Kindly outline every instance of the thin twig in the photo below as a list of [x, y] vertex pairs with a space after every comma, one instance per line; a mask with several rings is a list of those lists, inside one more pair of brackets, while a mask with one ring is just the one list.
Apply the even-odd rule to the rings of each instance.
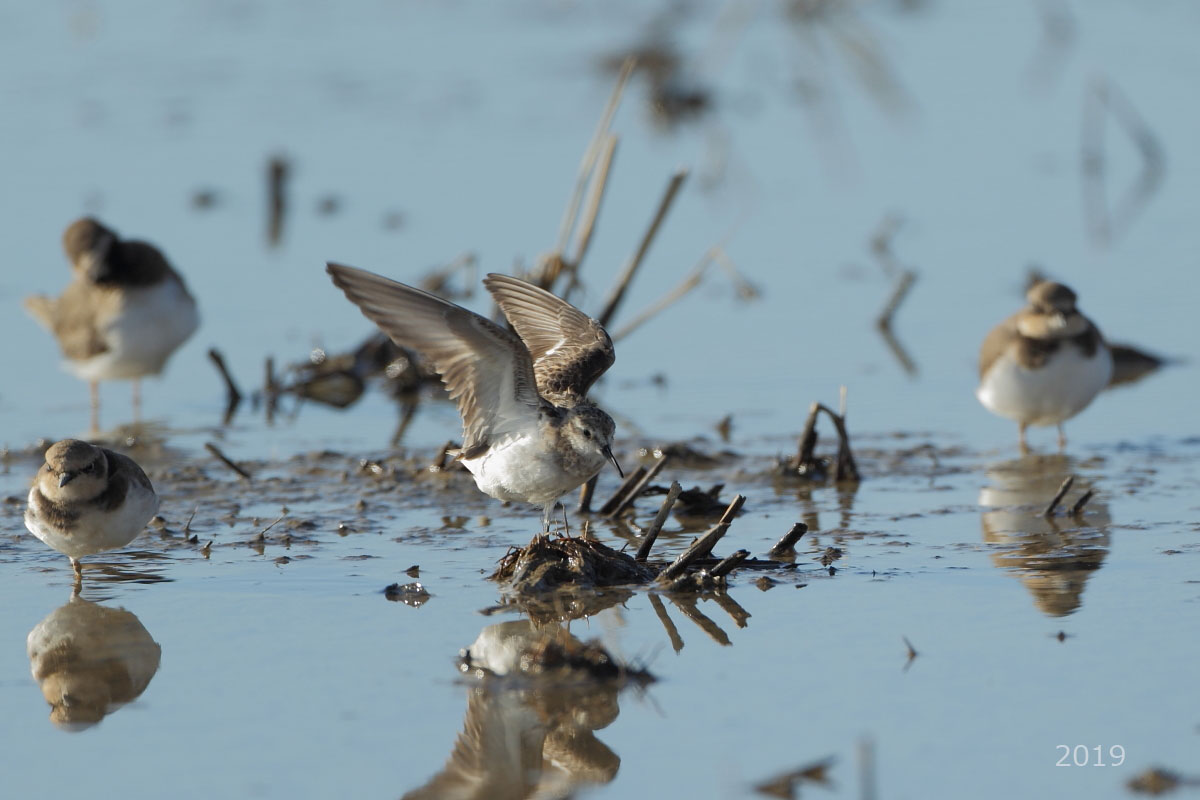
[[892, 292], [886, 304], [876, 319], [876, 326], [881, 330], [890, 330], [894, 314], [909, 292], [917, 278], [917, 274], [911, 270], [905, 270], [896, 281]]
[[584, 514], [590, 513], [590, 506], [598, 480], [598, 475], [591, 478], [581, 486], [579, 503], [577, 509], [577, 513]]
[[609, 175], [619, 138], [614, 134], [607, 134], [602, 142], [599, 159], [590, 181], [587, 200], [584, 210], [582, 221], [575, 239], [574, 255], [568, 263], [573, 274], [577, 271], [587, 252], [594, 234], [596, 223], [607, 185]]
[[222, 463], [232, 470], [242, 478], [248, 481], [252, 481], [252, 476], [243, 468], [230, 459], [212, 442], [206, 442], [204, 446], [208, 451]]
[[1071, 487], [1075, 477], [1072, 475], [1064, 479], [1056, 493], [1044, 511], [1042, 516], [1047, 517], [1051, 517], [1054, 513], [1057, 507]]
[[601, 144], [608, 132], [627, 83], [635, 67], [636, 59], [630, 56], [624, 62], [612, 94], [605, 108], [592, 139], [582, 158], [576, 179], [576, 183], [562, 220], [557, 240], [556, 251], [560, 253], [564, 252], [575, 224], [579, 206], [582, 200], [589, 177], [592, 173]]
[[655, 462], [636, 484], [634, 484], [612, 511], [607, 514], [608, 517], [618, 517], [632, 504], [646, 487], [662, 470], [669, 459], [664, 456]]
[[227, 397], [226, 408], [223, 419], [223, 424], [228, 424], [231, 420], [242, 399], [242, 395], [232, 377], [221, 353], [215, 348], [210, 348], [208, 356], [218, 370], [226, 385]]
[[277, 401], [277, 384], [275, 379], [274, 366], [274, 362], [272, 357], [266, 357], [264, 367], [264, 395], [266, 420], [268, 424], [273, 424]]
[[646, 561], [656, 539], [681, 491], [681, 485], [673, 480], [666, 497], [655, 517], [647, 529], [634, 559], [640, 562]]
[[1072, 507], [1070, 512], [1071, 516], [1076, 517], [1081, 516], [1085, 506], [1093, 496], [1095, 490], [1090, 488], [1082, 495], [1081, 495]]
[[198, 510], [198, 505], [193, 508], [193, 509], [185, 525], [183, 532], [186, 535], [190, 533], [191, 529], [191, 525], [194, 518]]
[[713, 263], [717, 246], [707, 251], [702, 257], [700, 261], [679, 285], [662, 298], [641, 312], [611, 336], [614, 342], [619, 342], [628, 336], [646, 322], [681, 299], [701, 284], [708, 266]]
[[647, 470], [644, 466], [639, 465], [633, 472], [628, 475], [609, 500], [601, 506], [598, 513], [603, 516], [608, 516], [612, 511], [621, 501], [625, 495], [645, 475]]
[[598, 319], [602, 326], [607, 327], [625, 295], [661, 224], [689, 173], [687, 169], [680, 169], [671, 176], [667, 188], [649, 227], [643, 237], [639, 246], [619, 277]]

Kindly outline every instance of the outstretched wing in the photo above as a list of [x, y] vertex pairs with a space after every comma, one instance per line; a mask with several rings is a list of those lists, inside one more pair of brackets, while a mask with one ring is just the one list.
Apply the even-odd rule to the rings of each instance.
[[576, 308], [560, 298], [531, 284], [509, 276], [489, 273], [484, 284], [529, 350], [538, 391], [544, 396], [562, 405], [572, 405], [584, 398], [591, 385], [614, 363], [615, 357], [612, 341], [601, 325]]
[[529, 351], [515, 336], [481, 316], [428, 293], [360, 269], [329, 263], [326, 268], [336, 286], [398, 345], [419, 352], [432, 362], [464, 420], [464, 452], [488, 443], [493, 436], [525, 428], [534, 421], [539, 402]]

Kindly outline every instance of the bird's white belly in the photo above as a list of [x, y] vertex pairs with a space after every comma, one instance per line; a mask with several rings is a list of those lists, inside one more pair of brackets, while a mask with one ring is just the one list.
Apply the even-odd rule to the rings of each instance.
[[113, 511], [85, 510], [68, 530], [61, 530], [37, 516], [33, 511], [35, 490], [31, 489], [24, 519], [27, 529], [51, 548], [72, 558], [76, 558], [124, 546], [137, 537], [159, 508], [159, 498], [155, 494], [137, 486], [131, 486], [123, 503]]
[[160, 372], [170, 354], [197, 329], [199, 318], [195, 303], [177, 280], [169, 279], [158, 286], [127, 290], [120, 310], [101, 330], [101, 336], [108, 348], [106, 352], [85, 360], [68, 362], [68, 368], [81, 379], [88, 381], [135, 378]]
[[479, 458], [462, 460], [464, 465], [473, 475], [478, 488], [485, 494], [504, 501], [519, 501], [545, 506], [587, 480], [602, 467], [602, 461], [588, 475], [565, 471], [562, 462], [546, 445], [545, 440], [535, 435], [520, 435], [495, 444]]
[[1064, 345], [1051, 355], [1040, 369], [1025, 369], [1009, 352], [1002, 355], [986, 373], [977, 391], [977, 397], [987, 409], [998, 415], [1031, 425], [1055, 425], [1073, 416], [1086, 407], [1099, 392], [1107, 386], [1112, 374], [1112, 362], [1109, 350], [1102, 344], [1089, 359], [1075, 346]]

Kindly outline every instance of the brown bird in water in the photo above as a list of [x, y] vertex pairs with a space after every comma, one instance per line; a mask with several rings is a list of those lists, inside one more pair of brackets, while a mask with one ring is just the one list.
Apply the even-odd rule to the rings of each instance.
[[157, 248], [145, 242], [120, 240], [115, 232], [93, 218], [82, 218], [69, 225], [63, 236], [63, 246], [75, 276], [58, 298], [37, 295], [25, 299], [25, 307], [36, 320], [53, 333], [66, 360], [66, 369], [89, 383], [91, 399], [91, 430], [99, 430], [99, 381], [132, 378], [135, 421], [140, 415], [140, 377], [161, 373], [169, 356], [196, 330], [199, 320], [196, 304], [183, 281]]
[[1028, 305], [993, 329], [984, 340], [979, 361], [980, 384], [976, 394], [981, 403], [994, 414], [1018, 421], [1020, 448], [1026, 450], [1025, 432], [1029, 425], [1054, 425], [1058, 427], [1060, 448], [1066, 443], [1062, 423], [1084, 409], [1109, 383], [1114, 367], [1110, 351], [1097, 327], [1076, 308], [1076, 294], [1063, 284], [1040, 280], [1027, 293]]

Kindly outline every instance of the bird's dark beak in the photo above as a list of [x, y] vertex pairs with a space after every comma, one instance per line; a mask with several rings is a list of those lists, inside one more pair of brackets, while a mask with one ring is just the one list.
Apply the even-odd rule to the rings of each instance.
[[605, 446], [602, 451], [602, 452], [613, 465], [622, 479], [624, 478], [624, 474], [614, 455], [609, 447]]
[[79, 474], [76, 472], [63, 472], [60, 476], [58, 484], [60, 488], [63, 487], [75, 478]]

